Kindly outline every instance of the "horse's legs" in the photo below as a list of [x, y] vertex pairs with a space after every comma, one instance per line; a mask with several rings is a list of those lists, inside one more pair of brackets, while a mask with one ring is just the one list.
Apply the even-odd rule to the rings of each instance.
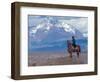
[[80, 64], [80, 56], [79, 58], [80, 52], [77, 52], [77, 63]]
[[72, 58], [72, 53], [70, 51], [69, 55], [70, 53], [70, 58]]
[[78, 45], [76, 49], [77, 49], [77, 53], [76, 51], [77, 55], [78, 59], [79, 57], [80, 53], [79, 55], [80, 51], [80, 47]]
[[77, 52], [77, 56], [79, 59], [79, 52]]

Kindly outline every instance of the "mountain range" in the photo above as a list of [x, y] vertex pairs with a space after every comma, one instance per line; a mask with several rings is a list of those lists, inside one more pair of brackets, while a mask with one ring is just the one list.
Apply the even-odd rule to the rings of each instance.
[[39, 24], [35, 26], [30, 26], [29, 29], [28, 41], [29, 49], [32, 50], [40, 50], [45, 49], [45, 50], [49, 49], [47, 50], [54, 49], [59, 49], [57, 48], [61, 49], [66, 48], [66, 42], [67, 40], [71, 40], [71, 37], [74, 36], [77, 38], [75, 39], [83, 39], [87, 37], [84, 37], [83, 33], [81, 33], [78, 29], [73, 26], [72, 25], [61, 22], [57, 21], [59, 20], [54, 20], [53, 18], [51, 19], [45, 19], [45, 21], [43, 21]]

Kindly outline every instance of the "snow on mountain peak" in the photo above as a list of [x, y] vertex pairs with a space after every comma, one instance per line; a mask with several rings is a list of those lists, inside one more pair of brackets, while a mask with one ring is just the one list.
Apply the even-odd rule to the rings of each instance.
[[52, 23], [51, 25], [48, 21], [47, 23], [41, 23], [35, 27], [33, 27], [31, 33], [35, 34], [36, 33], [38, 29], [42, 29], [46, 31], [45, 32], [49, 31], [50, 27], [51, 29]]
[[62, 23], [62, 26], [66, 32], [73, 32], [71, 33], [75, 34], [75, 29], [70, 26], [70, 25], [66, 23]]
[[43, 32], [47, 32], [51, 29], [50, 28], [54, 27], [55, 29], [55, 27], [58, 28], [63, 28], [65, 32], [70, 32], [74, 34], [75, 34], [75, 29], [70, 25], [66, 23], [62, 22], [61, 22], [54, 24], [51, 23], [50, 20], [46, 20], [45, 22], [41, 22], [41, 23], [34, 27], [32, 27], [31, 33], [34, 34], [40, 29], [45, 31]]

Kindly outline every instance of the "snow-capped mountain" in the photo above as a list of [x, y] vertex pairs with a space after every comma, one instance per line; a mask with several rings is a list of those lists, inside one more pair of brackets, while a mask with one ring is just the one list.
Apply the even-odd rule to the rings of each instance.
[[54, 19], [47, 19], [46, 21], [41, 23], [36, 26], [30, 27], [32, 28], [28, 31], [30, 31], [29, 36], [30, 37], [31, 35], [32, 38], [30, 39], [33, 39], [33, 41], [39, 42], [43, 41], [44, 42], [48, 41], [46, 42], [50, 41], [49, 42], [62, 40], [66, 39], [65, 40], [71, 39], [72, 36], [77, 36], [78, 38], [82, 38], [83, 36], [83, 35], [79, 30], [72, 26], [68, 24], [60, 22], [56, 20], [55, 22]]

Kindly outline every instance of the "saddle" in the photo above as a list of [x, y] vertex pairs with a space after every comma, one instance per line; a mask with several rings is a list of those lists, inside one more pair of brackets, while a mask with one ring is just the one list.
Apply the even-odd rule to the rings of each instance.
[[78, 46], [74, 47], [75, 46], [72, 46], [72, 50], [73, 52], [77, 52], [78, 50]]

